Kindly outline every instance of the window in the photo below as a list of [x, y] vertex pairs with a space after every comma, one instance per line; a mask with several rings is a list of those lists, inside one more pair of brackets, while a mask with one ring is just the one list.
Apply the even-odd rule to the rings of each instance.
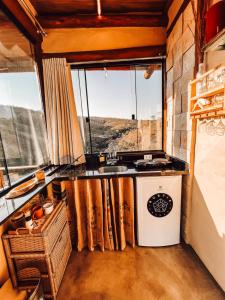
[[73, 69], [73, 80], [75, 99], [86, 153], [118, 151], [157, 150], [162, 150], [162, 66], [160, 62], [156, 64], [147, 64], [124, 66], [107, 66], [103, 68], [77, 69]]
[[46, 137], [45, 124], [40, 95], [37, 75], [34, 61], [32, 57], [32, 47], [26, 38], [22, 35], [11, 21], [0, 11], [1, 24], [0, 41], [0, 169], [4, 174], [4, 185], [8, 186], [22, 177], [30, 173], [38, 168], [38, 166], [48, 162], [48, 153], [46, 145]]

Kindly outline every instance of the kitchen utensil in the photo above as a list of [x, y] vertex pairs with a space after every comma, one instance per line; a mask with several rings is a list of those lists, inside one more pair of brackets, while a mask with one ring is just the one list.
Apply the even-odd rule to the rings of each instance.
[[36, 178], [38, 182], [46, 180], [45, 179], [45, 172], [42, 170], [37, 170], [35, 173]]
[[25, 223], [25, 227], [30, 230], [32, 230], [34, 226], [34, 223], [31, 217], [29, 218], [31, 219], [27, 219]]
[[216, 127], [216, 135], [221, 136], [223, 136], [225, 132], [225, 126], [223, 122], [222, 123], [222, 119], [220, 119]]
[[207, 124], [206, 127], [206, 132], [207, 134], [212, 136], [215, 135], [216, 131], [215, 122], [212, 118]]
[[32, 211], [32, 217], [34, 220], [39, 219], [43, 217], [43, 209], [41, 205], [37, 205], [39, 206], [35, 206]]
[[53, 212], [54, 206], [52, 202], [46, 202], [43, 206], [44, 211], [45, 215], [51, 214], [52, 210]]
[[24, 194], [33, 188], [38, 183], [36, 179], [37, 178], [34, 178], [30, 180], [24, 183], [23, 183], [16, 187], [11, 190], [5, 197], [5, 199], [12, 199], [20, 196]]
[[22, 227], [24, 227], [25, 221], [25, 217], [23, 212], [18, 212], [16, 213], [15, 213], [11, 219], [12, 224], [14, 225], [15, 229]]

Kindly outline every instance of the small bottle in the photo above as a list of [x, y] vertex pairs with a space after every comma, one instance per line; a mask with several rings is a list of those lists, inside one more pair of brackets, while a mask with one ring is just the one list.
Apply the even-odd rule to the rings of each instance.
[[105, 162], [106, 158], [105, 159], [105, 154], [104, 156], [101, 152], [98, 157], [99, 163], [101, 163]]

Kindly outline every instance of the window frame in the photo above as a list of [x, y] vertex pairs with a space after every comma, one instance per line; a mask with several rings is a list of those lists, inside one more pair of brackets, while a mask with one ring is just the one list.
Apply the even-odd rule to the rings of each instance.
[[[32, 54], [33, 61], [36, 66], [37, 83], [39, 87], [40, 97], [42, 109], [44, 117], [44, 125], [47, 131], [46, 116], [45, 104], [44, 85], [43, 69], [42, 60], [42, 53], [41, 44], [43, 39], [39, 33], [38, 34], [32, 25], [32, 21], [30, 24], [26, 22], [28, 20], [25, 20], [27, 16], [23, 14], [23, 10], [17, 12], [19, 17], [18, 19], [14, 13], [14, 10], [11, 11], [8, 6], [3, 3], [0, 3], [0, 9], [3, 13], [8, 19], [27, 40], [30, 45]], [[6, 176], [8, 181], [8, 185], [0, 189], [0, 198], [5, 195], [8, 191], [22, 183], [34, 177], [36, 171], [33, 171], [23, 176], [17, 180], [11, 183], [7, 161], [5, 155], [5, 151], [3, 147], [3, 165]], [[48, 170], [52, 165], [49, 160], [48, 163], [42, 165], [41, 170]]]
[[[165, 109], [165, 84], [166, 80], [165, 73], [166, 75], [165, 66], [165, 58], [149, 59], [145, 59], [141, 58], [139, 59], [129, 60], [125, 60], [101, 62], [79, 63], [72, 63], [70, 64], [71, 68], [71, 70], [85, 70], [99, 68], [104, 68], [124, 66], [136, 66], [144, 64], [161, 64], [162, 68], [162, 149], [146, 150], [139, 150], [133, 151], [135, 150], [125, 151], [119, 151], [119, 153], [125, 153], [123, 152], [129, 153], [138, 152], [138, 153], [142, 152], [151, 151], [164, 151], [166, 142], [165, 139], [165, 116], [166, 118]], [[92, 151], [92, 144], [91, 129], [89, 128], [90, 143], [91, 155], [96, 153]], [[88, 117], [91, 118], [90, 115], [88, 101], [89, 101], [86, 96], [87, 107], [88, 113]], [[89, 127], [91, 126], [89, 121]], [[87, 89], [87, 86], [84, 87]]]

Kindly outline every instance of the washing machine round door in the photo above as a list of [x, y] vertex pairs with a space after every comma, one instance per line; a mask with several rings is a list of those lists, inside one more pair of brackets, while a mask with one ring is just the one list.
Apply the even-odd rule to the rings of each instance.
[[150, 214], [154, 216], [155, 217], [164, 217], [168, 215], [171, 211], [173, 207], [173, 201], [171, 197], [168, 194], [164, 193], [157, 193], [150, 198], [147, 203], [147, 208]]

